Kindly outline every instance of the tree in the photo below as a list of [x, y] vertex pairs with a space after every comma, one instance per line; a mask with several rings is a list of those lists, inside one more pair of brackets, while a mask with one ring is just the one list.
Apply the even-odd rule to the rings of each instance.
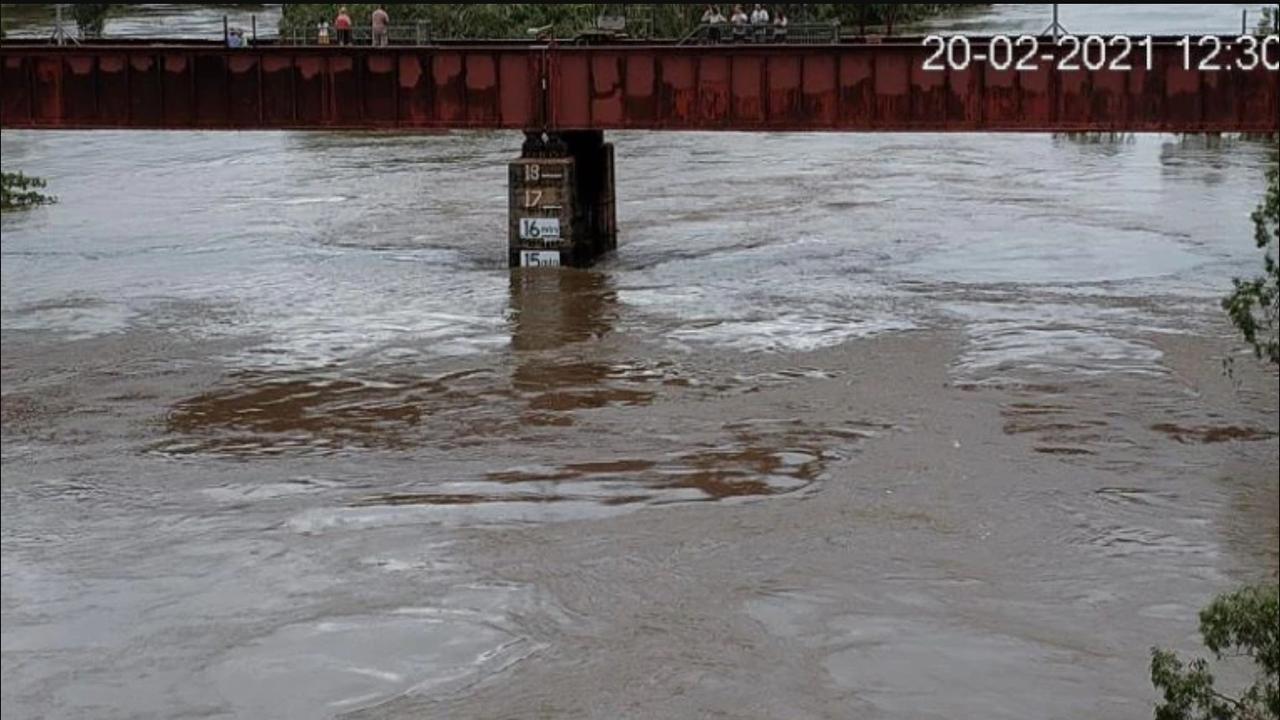
[[113, 5], [108, 4], [75, 3], [71, 5], [73, 17], [82, 37], [91, 36], [98, 36], [102, 34], [107, 16]]
[[1205, 645], [1219, 662], [1229, 657], [1251, 659], [1257, 667], [1255, 682], [1235, 698], [1220, 692], [1208, 661], [1199, 658], [1188, 665], [1171, 652], [1154, 648], [1151, 670], [1152, 683], [1163, 694], [1163, 701], [1156, 709], [1156, 720], [1280, 720], [1280, 586], [1249, 588], [1218, 598], [1200, 614], [1200, 631]]
[[47, 185], [43, 180], [26, 176], [21, 173], [1, 173], [0, 178], [0, 211], [22, 209], [55, 201], [54, 199], [39, 192]]
[[1234, 282], [1234, 293], [1223, 301], [1223, 306], [1245, 339], [1254, 349], [1258, 357], [1280, 365], [1280, 340], [1278, 336], [1278, 321], [1280, 317], [1280, 196], [1280, 157], [1276, 157], [1277, 151], [1273, 149], [1273, 159], [1268, 175], [1268, 187], [1264, 200], [1253, 215], [1257, 247], [1263, 251], [1263, 275], [1247, 280], [1237, 278]]

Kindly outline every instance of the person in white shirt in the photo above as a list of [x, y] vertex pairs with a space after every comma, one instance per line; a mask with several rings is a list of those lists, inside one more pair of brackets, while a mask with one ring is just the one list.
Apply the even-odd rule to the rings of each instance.
[[755, 8], [750, 17], [751, 23], [754, 28], [757, 41], [762, 41], [765, 37], [770, 21], [770, 16], [768, 12], [762, 4], [756, 4]]
[[733, 30], [733, 36], [735, 41], [742, 41], [746, 39], [747, 29], [750, 19], [741, 5], [736, 5], [730, 19]]
[[779, 10], [776, 15], [773, 24], [773, 38], [775, 42], [785, 42], [787, 39], [788, 25], [788, 20], [784, 11]]
[[706, 10], [702, 18], [702, 23], [708, 26], [707, 37], [710, 42], [717, 43], [721, 42], [723, 35], [723, 27], [727, 21], [717, 5], [708, 5]]

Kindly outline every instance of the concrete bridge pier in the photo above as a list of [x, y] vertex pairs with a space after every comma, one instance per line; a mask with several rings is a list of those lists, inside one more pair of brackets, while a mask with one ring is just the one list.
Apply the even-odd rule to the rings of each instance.
[[605, 142], [602, 131], [580, 131], [553, 133], [528, 131], [520, 158], [509, 166], [509, 259], [511, 267], [586, 267], [617, 247], [616, 205], [613, 145]]

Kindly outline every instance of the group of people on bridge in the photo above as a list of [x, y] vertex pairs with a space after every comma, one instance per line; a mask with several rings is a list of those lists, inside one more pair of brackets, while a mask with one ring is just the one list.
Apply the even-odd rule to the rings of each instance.
[[[334, 20], [331, 33], [329, 23], [325, 22], [321, 23], [318, 30], [318, 44], [327, 45], [334, 41], [340, 45], [354, 45], [354, 24], [346, 6], [341, 6]], [[375, 47], [386, 47], [389, 43], [390, 17], [385, 5], [379, 5], [370, 16], [371, 44]]]
[[764, 4], [755, 4], [749, 15], [741, 4], [734, 6], [732, 13], [727, 18], [721, 11], [718, 5], [707, 5], [701, 21], [706, 28], [706, 38], [712, 42], [721, 42], [727, 39], [737, 42], [784, 42], [787, 38], [789, 21], [783, 8], [772, 15]]
[[[742, 4], [734, 5], [731, 13], [727, 17], [718, 5], [708, 4], [702, 16], [703, 36], [708, 42], [786, 42], [788, 35], [789, 20], [784, 9], [780, 8], [773, 14], [765, 4], [755, 4], [749, 14]], [[332, 23], [322, 20], [317, 29], [317, 43], [323, 45], [336, 44], [346, 46], [355, 44], [355, 25], [347, 6], [340, 6]], [[389, 44], [390, 16], [385, 5], [378, 5], [370, 17], [370, 44], [376, 47], [385, 47]], [[240, 37], [231, 37], [228, 44], [234, 47], [244, 46]]]

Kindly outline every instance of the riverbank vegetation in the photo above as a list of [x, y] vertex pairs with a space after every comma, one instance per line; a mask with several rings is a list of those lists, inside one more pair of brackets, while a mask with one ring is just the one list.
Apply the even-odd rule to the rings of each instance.
[[1280, 720], [1280, 586], [1248, 588], [1219, 598], [1200, 614], [1200, 630], [1205, 645], [1219, 662], [1231, 659], [1252, 660], [1257, 670], [1253, 684], [1234, 695], [1227, 694], [1218, 684], [1209, 662], [1201, 658], [1186, 664], [1173, 653], [1157, 649], [1153, 651], [1152, 680], [1164, 699], [1156, 709], [1156, 720]]
[[[428, 24], [434, 38], [506, 38], [527, 37], [529, 29], [550, 27], [557, 36], [569, 36], [594, 26], [598, 17], [623, 14], [623, 5], [554, 3], [544, 4], [386, 4], [394, 25]], [[782, 10], [794, 22], [839, 22], [842, 26], [863, 34], [875, 29], [891, 33], [903, 25], [980, 4], [799, 4], [782, 3], [767, 5], [773, 11]], [[663, 38], [683, 38], [698, 25], [706, 4], [633, 4], [625, 7], [630, 33]], [[308, 31], [325, 21], [332, 23], [341, 4], [284, 4], [280, 29], [282, 35]], [[346, 4], [356, 25], [367, 25], [376, 4]], [[731, 5], [722, 3], [721, 7], [727, 13]]]
[[[1151, 679], [1162, 698], [1156, 710], [1156, 720], [1280, 720], [1280, 585], [1252, 586], [1218, 598], [1200, 614], [1200, 631], [1205, 646], [1219, 663], [1232, 659], [1251, 661], [1256, 670], [1253, 683], [1234, 695], [1220, 686], [1209, 661], [1202, 658], [1186, 663], [1173, 652], [1153, 648]], [[1253, 216], [1256, 243], [1263, 256], [1263, 273], [1250, 280], [1235, 279], [1233, 293], [1223, 301], [1225, 311], [1259, 358], [1280, 366], [1280, 199], [1280, 136], [1272, 136], [1266, 194]], [[1272, 27], [1278, 16], [1270, 9], [1264, 14], [1262, 28]]]
[[39, 178], [29, 177], [20, 173], [0, 173], [0, 211], [17, 210], [54, 202], [54, 198], [39, 192], [47, 186], [45, 182]]
[[1280, 365], [1280, 137], [1272, 146], [1272, 160], [1268, 175], [1268, 186], [1263, 201], [1253, 215], [1256, 245], [1262, 251], [1263, 273], [1251, 279], [1235, 279], [1233, 293], [1223, 301], [1223, 306], [1238, 329], [1259, 357]]

